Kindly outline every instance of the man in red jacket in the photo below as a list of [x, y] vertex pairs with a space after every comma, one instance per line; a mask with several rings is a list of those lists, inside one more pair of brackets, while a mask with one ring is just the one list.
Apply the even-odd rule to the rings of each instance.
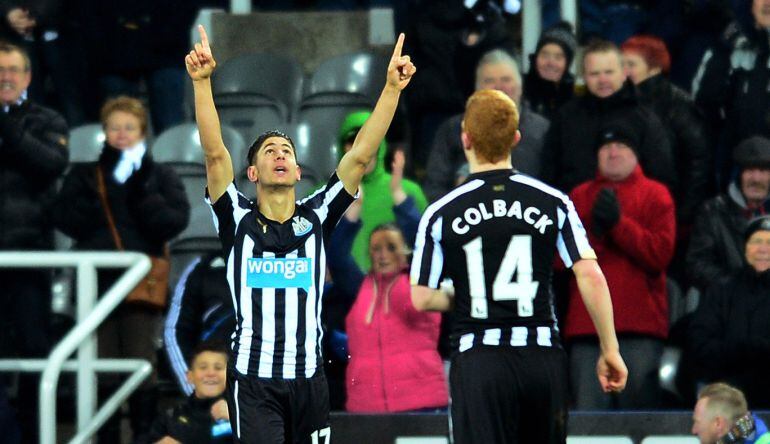
[[675, 210], [671, 195], [665, 185], [647, 178], [639, 165], [636, 150], [640, 143], [640, 135], [626, 122], [616, 121], [606, 125], [600, 133], [598, 145], [598, 173], [595, 179], [583, 183], [574, 189], [570, 196], [589, 233], [589, 239], [596, 252], [600, 265], [606, 276], [615, 310], [615, 325], [630, 375], [625, 393], [607, 394], [597, 388], [594, 379], [593, 358], [598, 352], [596, 333], [588, 313], [582, 304], [575, 279], [570, 284], [570, 299], [564, 335], [570, 345], [570, 374], [577, 409], [606, 409], [655, 408], [658, 403], [658, 372], [659, 360], [668, 331], [668, 310], [665, 270], [672, 257], [675, 238]]

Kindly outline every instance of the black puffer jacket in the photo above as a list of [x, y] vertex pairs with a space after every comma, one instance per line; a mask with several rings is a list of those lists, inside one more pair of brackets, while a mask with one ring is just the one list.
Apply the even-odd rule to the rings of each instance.
[[770, 80], [770, 68], [768, 62], [770, 55], [770, 31], [756, 28], [752, 25], [743, 25], [735, 22], [728, 26], [718, 44], [706, 52], [693, 84], [693, 89], [696, 102], [706, 113], [710, 125], [715, 126], [724, 123], [722, 139], [724, 146], [730, 149], [746, 138], [755, 135], [770, 137], [770, 92], [767, 87]]
[[652, 109], [663, 124], [668, 134], [675, 160], [677, 176], [679, 180], [678, 187], [674, 192], [677, 209], [678, 223], [691, 224], [695, 211], [708, 196], [712, 174], [711, 148], [708, 141], [708, 132], [702, 115], [686, 92], [673, 85], [663, 75], [656, 75], [637, 85], [641, 103]]
[[0, 249], [47, 249], [52, 247], [51, 240], [52, 225], [48, 212], [55, 193], [53, 186], [55, 182], [67, 166], [68, 156], [66, 139], [68, 131], [66, 123], [62, 116], [50, 109], [27, 101], [18, 106], [11, 106], [8, 113], [0, 112], [0, 180]]
[[766, 201], [756, 214], [747, 210], [746, 203], [736, 184], [732, 183], [728, 188], [728, 192], [706, 202], [696, 216], [686, 257], [687, 273], [694, 285], [703, 291], [715, 283], [724, 282], [731, 273], [741, 268], [744, 263], [744, 233], [750, 219], [756, 215], [767, 214], [770, 209], [770, 201]]
[[210, 410], [213, 404], [223, 398], [198, 399], [192, 394], [186, 401], [156, 419], [146, 440], [140, 440], [140, 443], [154, 443], [168, 436], [184, 444], [201, 444], [232, 443], [233, 439], [230, 423], [226, 421], [216, 421], [211, 417]]
[[612, 121], [621, 120], [635, 126], [637, 132], [642, 137], [639, 149], [639, 163], [647, 176], [664, 183], [671, 190], [676, 190], [676, 181], [675, 166], [669, 141], [662, 124], [653, 111], [640, 104], [635, 89], [628, 81], [618, 92], [606, 98], [599, 98], [591, 94], [573, 99], [560, 108], [552, 121], [544, 146], [543, 173], [544, 181], [555, 186], [565, 192], [569, 192], [580, 183], [594, 178], [597, 170], [597, 145], [599, 134], [603, 126]]
[[[54, 208], [54, 220], [57, 228], [75, 240], [75, 250], [117, 250], [98, 194], [96, 174], [97, 165], [102, 168], [110, 207], [125, 250], [142, 252], [151, 255], [158, 256], [162, 254], [164, 243], [180, 233], [186, 226], [189, 219], [190, 207], [182, 182], [173, 170], [167, 165], [155, 163], [149, 153], [145, 154], [141, 167], [122, 185], [113, 179], [113, 171], [121, 155], [119, 150], [105, 145], [98, 162], [75, 164], [65, 178]], [[99, 284], [100, 289], [105, 288], [100, 277]]]
[[767, 332], [770, 319], [770, 271], [759, 273], [747, 265], [730, 276], [725, 282], [711, 287], [699, 305], [688, 330], [688, 345], [700, 373], [703, 382], [725, 381], [738, 387], [745, 393], [752, 408], [765, 409], [770, 407], [770, 387], [767, 383], [767, 371], [770, 364], [770, 337]]

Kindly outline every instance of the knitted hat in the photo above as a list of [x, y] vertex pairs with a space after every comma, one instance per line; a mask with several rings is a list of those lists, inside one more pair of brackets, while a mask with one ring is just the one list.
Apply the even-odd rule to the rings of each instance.
[[744, 140], [737, 145], [733, 152], [733, 159], [736, 165], [743, 169], [750, 167], [770, 168], [770, 140], [764, 137], [758, 136], [754, 136]]
[[744, 236], [744, 241], [748, 241], [749, 238], [756, 232], [762, 230], [766, 231], [770, 231], [770, 216], [762, 216], [754, 218], [750, 221], [745, 231]]
[[568, 68], [570, 66], [574, 57], [577, 46], [577, 40], [573, 31], [572, 26], [569, 22], [563, 21], [553, 26], [542, 33], [537, 43], [536, 47], [535, 54], [539, 53], [543, 46], [547, 44], [552, 43], [559, 45], [565, 54]]
[[597, 150], [606, 144], [612, 142], [620, 142], [631, 148], [638, 157], [638, 151], [641, 140], [639, 133], [634, 126], [622, 120], [614, 120], [604, 125], [600, 131], [597, 142], [596, 147]]

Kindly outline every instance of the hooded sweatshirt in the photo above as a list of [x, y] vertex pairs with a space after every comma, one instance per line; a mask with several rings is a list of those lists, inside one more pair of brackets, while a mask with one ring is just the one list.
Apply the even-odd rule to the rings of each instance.
[[[363, 225], [353, 243], [352, 254], [358, 266], [363, 270], [367, 271], [371, 268], [371, 264], [368, 252], [368, 241], [371, 233], [375, 227], [382, 224], [395, 221], [393, 210], [394, 203], [391, 195], [390, 186], [391, 175], [385, 169], [385, 158], [387, 151], [387, 145], [384, 138], [378, 149], [376, 165], [374, 169], [363, 177], [360, 187], [363, 193], [363, 202], [360, 219]], [[350, 113], [345, 119], [340, 129], [337, 150], [339, 160], [344, 154], [345, 140], [349, 134], [355, 130], [360, 129], [372, 113], [367, 111]], [[414, 199], [416, 207], [422, 213], [427, 205], [427, 200], [423, 192], [418, 184], [408, 179], [402, 179], [402, 186], [406, 194]]]

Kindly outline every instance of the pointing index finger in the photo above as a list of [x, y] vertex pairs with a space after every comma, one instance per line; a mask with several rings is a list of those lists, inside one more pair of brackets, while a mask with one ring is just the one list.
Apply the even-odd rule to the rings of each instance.
[[209, 42], [207, 34], [203, 25], [199, 25], [198, 28], [201, 38], [201, 43], [204, 49], [208, 50], [210, 49]]
[[397, 58], [401, 56], [403, 44], [405, 37], [404, 33], [400, 33], [393, 52], [393, 59]]

